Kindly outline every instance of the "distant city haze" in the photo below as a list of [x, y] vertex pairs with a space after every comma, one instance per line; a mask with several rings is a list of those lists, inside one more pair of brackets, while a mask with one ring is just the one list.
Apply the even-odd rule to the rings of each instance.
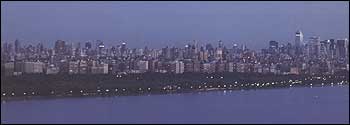
[[295, 33], [298, 29], [302, 31], [306, 40], [311, 36], [319, 36], [323, 39], [340, 38], [349, 38], [349, 2], [345, 1], [341, 2], [260, 2], [253, 1], [249, 2], [199, 2], [178, 2], [172, 1], [154, 2], [148, 1], [101, 2], [65, 2], [61, 1], [49, 2], [1, 2], [1, 42], [12, 42], [18, 39], [23, 43], [35, 43], [42, 42], [44, 45], [52, 47], [55, 41], [60, 39], [69, 42], [81, 42], [101, 40], [108, 45], [116, 45], [121, 43], [121, 41], [125, 41], [128, 47], [142, 48], [146, 45], [151, 48], [160, 48], [166, 46], [182, 46], [196, 39], [200, 44], [209, 43], [216, 45], [218, 40], [222, 40], [225, 46], [230, 47], [233, 43], [244, 44], [253, 49], [259, 49], [268, 47], [268, 41], [273, 40], [283, 43], [294, 42]]

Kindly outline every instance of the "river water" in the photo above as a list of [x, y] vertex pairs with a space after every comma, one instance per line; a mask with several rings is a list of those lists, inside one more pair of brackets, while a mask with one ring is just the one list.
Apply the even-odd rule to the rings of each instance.
[[335, 86], [333, 87], [295, 88], [260, 90], [238, 91], [221, 91], [201, 92], [177, 94], [157, 95], [131, 96], [107, 97], [71, 98], [51, 99], [44, 99], [17, 101], [1, 102], [1, 123], [349, 123], [349, 86]]

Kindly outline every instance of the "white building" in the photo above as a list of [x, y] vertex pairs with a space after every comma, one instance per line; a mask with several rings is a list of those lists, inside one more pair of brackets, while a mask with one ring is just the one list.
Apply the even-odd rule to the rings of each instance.
[[148, 61], [138, 61], [137, 64], [137, 66], [140, 71], [140, 72], [144, 72], [148, 71], [149, 67], [148, 66]]
[[24, 62], [23, 65], [23, 72], [26, 73], [43, 73], [44, 63], [40, 62]]
[[237, 72], [241, 72], [241, 73], [245, 72], [245, 67], [247, 66], [243, 63], [238, 63], [237, 66]]
[[70, 61], [69, 64], [69, 74], [78, 74], [79, 72], [79, 62], [77, 61]]
[[300, 69], [297, 67], [291, 67], [290, 72], [290, 74], [293, 74], [298, 75], [300, 73]]
[[92, 66], [91, 69], [91, 73], [94, 74], [108, 74], [108, 64], [97, 64], [96, 66]]
[[227, 63], [228, 67], [228, 71], [227, 69], [228, 72], [233, 72], [234, 70], [234, 63], [233, 62], [229, 62]]
[[180, 74], [184, 72], [184, 63], [181, 61], [176, 61], [175, 64], [176, 64], [176, 68], [175, 72], [176, 74], [180, 73]]
[[14, 62], [8, 62], [10, 63], [5, 63], [4, 66], [5, 71], [5, 75], [9, 76], [14, 74]]
[[203, 63], [202, 66], [201, 72], [210, 73], [211, 65], [210, 63]]
[[54, 66], [53, 64], [52, 64], [48, 66], [46, 70], [46, 74], [55, 74], [59, 73], [59, 68]]

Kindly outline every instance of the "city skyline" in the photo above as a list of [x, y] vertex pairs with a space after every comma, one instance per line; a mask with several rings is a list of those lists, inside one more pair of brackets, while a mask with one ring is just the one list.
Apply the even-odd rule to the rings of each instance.
[[2, 43], [2, 60], [7, 75], [15, 75], [25, 73], [40, 73], [55, 74], [59, 73], [80, 74], [91, 74], [139, 73], [152, 72], [169, 73], [200, 72], [204, 73], [225, 72], [249, 72], [262, 73], [285, 74], [333, 74], [339, 71], [349, 70], [349, 39], [322, 39], [318, 36], [309, 37], [304, 41], [304, 36], [302, 31], [299, 30], [295, 32], [295, 43], [281, 44], [277, 41], [272, 40], [268, 42], [268, 47], [258, 50], [251, 50], [248, 46], [236, 44], [229, 46], [225, 46], [221, 40], [216, 43], [209, 43], [205, 45], [200, 45], [195, 41], [190, 42], [183, 47], [165, 46], [157, 49], [147, 46], [143, 48], [129, 48], [127, 43], [123, 42], [115, 46], [107, 46], [104, 42], [99, 40], [79, 43], [75, 46], [71, 43], [61, 40], [56, 40], [54, 47], [48, 48], [42, 44], [32, 45], [23, 45], [17, 40], [13, 43]]
[[[59, 39], [69, 42], [85, 42], [89, 40], [100, 40], [104, 41], [106, 45], [112, 46], [121, 41], [126, 41], [131, 48], [141, 48], [146, 45], [158, 48], [165, 46], [185, 46], [189, 41], [196, 40], [200, 44], [213, 43], [221, 39], [225, 45], [231, 45], [232, 43], [245, 44], [255, 50], [267, 47], [265, 43], [269, 41], [274, 40], [284, 44], [290, 43], [294, 43], [294, 33], [298, 30], [302, 31], [305, 39], [314, 36], [320, 36], [321, 39], [344, 38], [348, 38], [349, 16], [349, 5], [342, 2], [256, 2], [252, 3], [248, 2], [150, 2], [146, 3], [138, 2], [108, 2], [110, 3], [98, 2], [92, 4], [81, 2], [44, 2], [30, 3], [2, 2], [2, 42], [12, 42], [18, 39], [23, 42], [36, 43], [41, 42], [47, 46], [53, 46], [53, 42]], [[91, 18], [86, 14], [91, 12]], [[269, 4], [268, 8], [265, 3]], [[165, 12], [158, 12], [162, 10]]]
[[24, 46], [33, 45], [37, 45], [39, 44], [49, 48], [53, 48], [56, 46], [52, 43], [54, 43], [58, 41], [65, 41], [67, 45], [71, 44], [73, 48], [76, 48], [79, 44], [90, 43], [102, 42], [105, 47], [109, 46], [109, 48], [122, 45], [123, 44], [127, 44], [131, 48], [141, 49], [145, 47], [152, 49], [161, 49], [165, 47], [171, 47], [182, 48], [194, 43], [198, 44], [199, 47], [205, 46], [208, 44], [212, 44], [216, 45], [217, 42], [219, 42], [226, 47], [230, 48], [237, 45], [240, 47], [244, 46], [252, 50], [256, 51], [260, 51], [265, 48], [270, 47], [266, 43], [271, 41], [275, 41], [279, 43], [278, 47], [287, 46], [285, 45], [292, 44], [293, 46], [297, 46], [300, 49], [301, 46], [304, 46], [308, 44], [311, 44], [313, 38], [317, 38], [320, 40], [347, 40], [350, 38], [336, 38], [332, 37], [328, 39], [325, 39], [320, 36], [315, 35], [313, 36], [306, 36], [302, 34], [304, 34], [301, 30], [297, 30], [293, 36], [294, 36], [294, 41], [291, 40], [287, 42], [281, 41], [277, 41], [273, 39], [266, 41], [264, 41], [265, 44], [259, 48], [257, 48], [253, 46], [249, 46], [245, 43], [235, 42], [231, 42], [229, 43], [221, 40], [202, 42], [204, 41], [195, 40], [191, 40], [179, 42], [182, 45], [177, 45], [167, 44], [163, 46], [158, 46], [156, 47], [148, 45], [148, 44], [131, 47], [128, 43], [133, 43], [123, 40], [121, 40], [113, 42], [103, 41], [99, 39], [95, 40], [79, 41], [68, 41], [64, 39], [58, 39], [47, 43], [39, 41], [35, 43], [28, 42], [24, 42], [27, 40], [16, 39], [12, 41], [1, 41], [1, 44], [7, 43], [10, 44], [14, 44], [17, 42]]

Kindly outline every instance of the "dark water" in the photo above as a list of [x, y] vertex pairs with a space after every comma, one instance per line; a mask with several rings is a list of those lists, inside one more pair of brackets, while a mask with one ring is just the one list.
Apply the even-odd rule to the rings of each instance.
[[2, 123], [349, 123], [349, 86], [340, 87], [297, 88], [278, 89], [272, 90], [226, 91], [219, 91], [181, 94], [140, 96], [110, 97], [73, 98], [41, 100], [19, 101], [3, 102], [1, 105], [1, 119]]

